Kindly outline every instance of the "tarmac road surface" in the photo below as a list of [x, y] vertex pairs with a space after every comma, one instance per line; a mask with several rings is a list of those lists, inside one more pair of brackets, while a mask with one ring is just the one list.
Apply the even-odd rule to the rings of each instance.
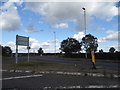
[[21, 72], [3, 72], [2, 82], [2, 86], [3, 90], [6, 89], [11, 88], [15, 89], [19, 88], [23, 89], [24, 88], [31, 88], [29, 89], [34, 88], [34, 89], [37, 88], [52, 88], [52, 90], [54, 90], [56, 88], [60, 88], [67, 87], [65, 88], [71, 87], [76, 88], [74, 87], [78, 88], [93, 87], [98, 86], [96, 87], [112, 88], [110, 87], [115, 88], [119, 87], [118, 86], [118, 79], [112, 78], [113, 79], [109, 78], [99, 77], [83, 76], [70, 75], [54, 74], [36, 74]]
[[[41, 73], [37, 74], [28, 72], [29, 73], [23, 72], [3, 72], [2, 70], [2, 79], [0, 79], [2, 82], [2, 86], [3, 90], [10, 90], [10, 88], [17, 90], [16, 88], [44, 88], [44, 89], [48, 88], [49, 90], [53, 90], [57, 88], [91, 88], [95, 88], [93, 87], [100, 88], [115, 88], [119, 87], [119, 85], [118, 78], [112, 78], [89, 76], [70, 75], [59, 74], [51, 73]], [[82, 66], [88, 67], [88, 68], [92, 66], [91, 61], [89, 60], [69, 60], [65, 60], [58, 58], [54, 58], [50, 56], [41, 56], [43, 57], [37, 56], [30, 56], [30, 61], [41, 61], [50, 62], [61, 63], [70, 64], [74, 64]], [[96, 64], [97, 67], [100, 67], [105, 68], [109, 70], [116, 71], [118, 70], [118, 63], [108, 62], [101, 61], [97, 61]], [[15, 63], [15, 57], [14, 59], [8, 60], [4, 60], [3, 59], [2, 64], [4, 67], [4, 63]], [[23, 56], [18, 58], [18, 62], [25, 61], [25, 59], [27, 63], [27, 56]], [[3, 70], [5, 69], [3, 68], [2, 68]], [[34, 90], [36, 89], [31, 89]]]

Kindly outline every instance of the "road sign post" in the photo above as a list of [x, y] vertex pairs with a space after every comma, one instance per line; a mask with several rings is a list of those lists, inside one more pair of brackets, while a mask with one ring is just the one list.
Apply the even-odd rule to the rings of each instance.
[[16, 65], [18, 62], [18, 45], [16, 43]]
[[28, 63], [29, 61], [29, 51], [30, 47], [29, 46], [27, 47], [28, 51]]
[[25, 46], [29, 47], [28, 52], [28, 63], [29, 61], [29, 48], [30, 50], [29, 43], [29, 37], [27, 37], [16, 35], [16, 65], [18, 62], [18, 45]]

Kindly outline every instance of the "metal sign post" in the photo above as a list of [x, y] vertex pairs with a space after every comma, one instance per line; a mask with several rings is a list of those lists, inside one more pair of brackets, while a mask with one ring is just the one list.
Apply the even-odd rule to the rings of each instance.
[[28, 64], [29, 62], [29, 48], [28, 50]]
[[16, 35], [16, 65], [18, 62], [18, 35]]
[[16, 45], [16, 65], [18, 62], [18, 45]]
[[29, 60], [29, 48], [30, 50], [29, 43], [29, 37], [20, 36], [16, 35], [16, 65], [18, 62], [18, 45], [26, 46], [29, 47], [28, 50], [28, 62]]
[[28, 51], [28, 63], [29, 61], [29, 51], [30, 47], [29, 46], [27, 47]]

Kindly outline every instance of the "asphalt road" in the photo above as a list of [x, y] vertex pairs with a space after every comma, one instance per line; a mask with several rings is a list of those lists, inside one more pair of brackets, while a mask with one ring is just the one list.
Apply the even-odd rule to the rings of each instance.
[[[50, 56], [41, 56], [43, 57], [39, 56], [30, 56], [30, 61], [39, 61], [54, 62], [59, 63], [63, 63], [67, 64], [65, 63], [70, 64], [74, 64], [83, 66], [90, 67], [92, 66], [92, 64], [90, 60], [84, 60], [86, 59], [82, 60], [71, 60], [67, 59], [69, 60], [65, 60], [58, 58], [54, 58]], [[96, 61], [96, 66], [99, 67], [111, 69], [116, 70], [118, 70], [118, 66], [120, 66], [119, 63], [108, 62], [101, 60], [103, 61]], [[27, 56], [23, 56], [18, 58], [18, 62], [25, 61], [27, 61]], [[14, 59], [8, 60], [4, 60], [3, 63], [10, 62], [16, 63], [15, 62], [15, 57]]]
[[3, 72], [2, 83], [2, 88], [5, 89], [9, 88], [9, 90], [10, 90], [11, 87], [13, 89], [18, 88], [22, 88], [20, 89], [27, 88], [31, 88], [29, 89], [34, 88], [35, 90], [35, 88], [39, 89], [37, 88], [52, 88], [52, 90], [56, 89], [54, 88], [59, 88], [59, 89], [64, 87], [65, 88], [73, 87], [73, 88], [77, 87], [76, 88], [80, 87], [82, 88], [89, 87], [93, 87], [93, 88], [97, 86], [97, 87], [101, 87], [104, 86], [104, 88], [108, 87], [108, 88], [112, 87], [116, 88], [116, 87], [118, 84], [118, 79], [111, 78], [97, 77], [84, 76], [68, 75], [51, 74], [37, 74], [27, 73], [23, 72], [25, 73], [19, 72], [20, 73], [16, 72], [17, 73], [13, 72]]
[[[9, 88], [51, 88], [50, 90], [54, 90], [56, 88], [77, 88], [94, 87], [104, 87], [102, 88], [111, 87], [116, 87], [118, 84], [118, 78], [108, 78], [102, 77], [84, 76], [71, 75], [57, 74], [52, 73], [46, 74], [47, 73], [38, 74], [27, 72], [29, 73], [23, 72], [3, 72], [2, 75], [2, 79], [1, 78], [0, 80], [2, 80], [2, 84], [2, 88], [5, 88], [5, 90]], [[39, 61], [54, 62], [58, 63], [73, 64], [89, 67], [91, 67], [92, 66], [91, 61], [87, 60], [69, 60], [64, 60], [59, 58], [55, 58], [50, 56], [41, 56], [43, 57], [37, 56], [30, 56], [30, 61]], [[118, 70], [118, 63], [106, 62], [101, 61], [97, 61], [96, 64], [97, 67], [107, 68], [108, 69]], [[10, 59], [12, 60], [3, 60], [2, 62], [4, 67], [4, 63], [15, 63], [15, 59]], [[18, 58], [18, 62], [25, 61], [27, 62], [27, 55], [26, 57], [24, 56], [25, 57], [20, 57]], [[36, 89], [32, 89], [34, 90]]]

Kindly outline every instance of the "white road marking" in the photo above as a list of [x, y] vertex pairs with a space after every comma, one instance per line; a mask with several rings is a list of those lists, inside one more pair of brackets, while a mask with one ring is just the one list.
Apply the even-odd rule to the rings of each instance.
[[[72, 86], [66, 87], [64, 86], [56, 87], [56, 89], [74, 89], [77, 88], [75, 89], [82, 88], [119, 88], [120, 86], [118, 85], [108, 85], [110, 86], [104, 85], [90, 85], [86, 86]], [[46, 86], [45, 88], [47, 88]]]
[[18, 79], [26, 78], [35, 77], [39, 77], [44, 75], [39, 74], [41, 75], [34, 75], [24, 76], [20, 76], [14, 77], [4, 78], [0, 79], [1, 80], [5, 80]]
[[10, 72], [15, 72], [15, 70], [10, 70]]
[[[43, 73], [47, 74], [52, 73], [58, 74], [69, 75], [73, 75], [84, 76], [85, 74], [85, 73], [75, 72], [67, 72], [57, 71], [59, 72], [52, 71], [48, 72], [50, 71], [38, 71], [34, 73], [38, 73], [45, 74]], [[0, 71], [4, 72], [2, 71], [8, 72], [6, 71], [13, 72], [24, 72], [28, 73], [33, 72], [29, 70], [23, 71], [25, 70], [0, 70]], [[104, 74], [100, 73], [86, 73], [88, 76], [93, 76], [94, 77], [95, 76], [100, 77], [104, 77], [105, 75]], [[114, 74], [112, 74], [113, 79], [114, 78], [119, 78], [120, 76], [120, 75]], [[105, 76], [110, 77], [111, 75], [111, 74], [108, 74]]]
[[5, 71], [9, 71], [7, 70], [0, 70], [1, 72]]
[[30, 73], [28, 72], [33, 72], [28, 70], [24, 72]]

